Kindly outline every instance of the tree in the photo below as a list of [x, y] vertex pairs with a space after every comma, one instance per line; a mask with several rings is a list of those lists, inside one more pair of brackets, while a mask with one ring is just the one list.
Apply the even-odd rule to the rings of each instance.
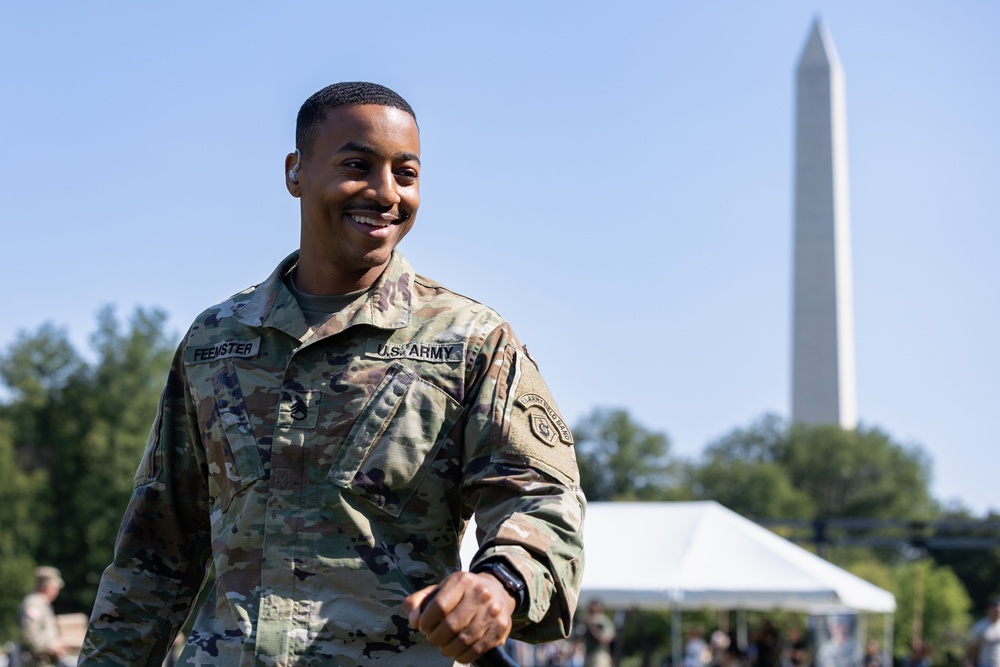
[[929, 492], [930, 466], [925, 454], [916, 447], [908, 448], [897, 443], [880, 430], [861, 426], [854, 430], [846, 430], [834, 425], [807, 426], [796, 425], [789, 429], [787, 438], [779, 449], [778, 459], [786, 468], [795, 487], [814, 499], [818, 517], [851, 517], [925, 519], [933, 517], [939, 511]]
[[[891, 590], [896, 595], [897, 609], [895, 616], [896, 636], [894, 648], [896, 655], [903, 656], [908, 653], [915, 622], [921, 623], [923, 629], [918, 632], [925, 643], [929, 642], [933, 646], [935, 664], [961, 664], [967, 635], [971, 622], [968, 610], [970, 603], [968, 594], [951, 568], [938, 566], [928, 559], [919, 559], [896, 567], [893, 572], [895, 585]], [[919, 599], [918, 615], [914, 613], [915, 602]]]
[[98, 329], [91, 340], [98, 359], [89, 365], [74, 351], [63, 332], [48, 324], [33, 335], [22, 335], [9, 352], [0, 359], [0, 376], [11, 389], [12, 401], [0, 407], [0, 413], [11, 425], [20, 468], [24, 473], [43, 472], [48, 482], [38, 502], [47, 509], [32, 519], [41, 536], [33, 553], [34, 561], [59, 567], [68, 585], [56, 603], [61, 610], [89, 610], [93, 602], [100, 573], [111, 559], [114, 541], [155, 412], [158, 396], [173, 350], [162, 332], [165, 315], [159, 311], [136, 310], [124, 331], [110, 307], [98, 314]]
[[33, 567], [39, 563], [46, 544], [52, 538], [48, 527], [53, 515], [53, 495], [49, 471], [56, 457], [54, 443], [58, 441], [66, 419], [57, 408], [69, 379], [79, 372], [83, 363], [69, 342], [65, 331], [47, 323], [33, 335], [21, 333], [5, 356], [0, 357], [0, 379], [10, 389], [11, 401], [0, 407], [0, 592], [0, 633], [7, 639], [17, 638], [16, 611], [22, 599], [34, 586]]
[[[968, 591], [970, 599], [970, 612], [976, 617], [981, 616], [988, 603], [1000, 594], [1000, 548], [982, 549], [942, 549], [930, 549], [930, 554], [936, 564], [950, 567]], [[954, 509], [943, 516], [940, 521], [953, 521], [957, 523], [971, 523], [978, 520], [965, 509]], [[964, 537], [996, 537], [996, 529], [982, 528], [958, 535]], [[990, 512], [983, 520], [991, 522], [1000, 522], [1000, 515]]]
[[651, 431], [634, 421], [625, 409], [596, 409], [574, 428], [577, 455], [581, 477], [581, 485], [588, 500], [666, 500], [670, 495], [670, 485], [676, 469], [669, 456], [670, 442], [665, 434]]
[[37, 550], [40, 538], [39, 515], [42, 510], [37, 500], [46, 480], [44, 471], [38, 470], [28, 473], [24, 472], [17, 463], [12, 438], [13, 429], [8, 421], [0, 419], [0, 643], [15, 639], [17, 634], [17, 609], [22, 599], [34, 586], [33, 570], [35, 563], [33, 555]]
[[100, 574], [111, 559], [114, 540], [133, 487], [133, 479], [155, 415], [158, 398], [170, 361], [173, 347], [163, 335], [164, 312], [138, 309], [132, 316], [129, 329], [124, 332], [109, 307], [99, 314], [97, 331], [91, 340], [98, 355], [98, 361], [81, 380], [67, 388], [66, 400], [81, 413], [80, 428], [74, 439], [63, 443], [59, 465], [53, 468], [53, 480], [60, 493], [55, 529], [64, 538], [53, 545], [52, 560], [64, 564], [72, 578], [81, 584], [77, 589], [76, 600], [88, 608], [92, 604]]
[[847, 431], [836, 426], [786, 426], [777, 416], [767, 415], [747, 429], [738, 429], [708, 446], [700, 464], [693, 466], [689, 474], [689, 485], [693, 497], [716, 499], [740, 513], [759, 518], [815, 518], [848, 517], [927, 519], [935, 515], [937, 508], [929, 493], [929, 463], [920, 449], [904, 447], [879, 430], [863, 427]]
[[23, 464], [29, 467], [48, 467], [52, 464], [53, 444], [60, 439], [67, 415], [59, 414], [66, 388], [85, 368], [85, 363], [73, 348], [65, 331], [47, 323], [32, 335], [22, 332], [5, 356], [0, 357], [0, 379], [10, 389], [13, 400], [2, 408], [2, 412], [12, 426], [16, 445]]
[[789, 472], [780, 459], [787, 437], [787, 430], [776, 416], [767, 415], [748, 429], [738, 429], [709, 445], [703, 455], [702, 462], [689, 468], [687, 484], [692, 498], [714, 500], [746, 516], [761, 518], [811, 518], [815, 513], [814, 503], [808, 494], [796, 488]]

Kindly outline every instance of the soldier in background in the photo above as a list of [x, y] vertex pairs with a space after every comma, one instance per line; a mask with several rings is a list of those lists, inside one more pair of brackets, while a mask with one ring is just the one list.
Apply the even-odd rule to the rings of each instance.
[[616, 635], [615, 623], [603, 612], [603, 606], [600, 600], [595, 599], [590, 601], [586, 618], [578, 628], [577, 633], [584, 645], [585, 650], [584, 667], [611, 667], [613, 663], [611, 651], [611, 647]]
[[[420, 139], [413, 109], [393, 91], [374, 83], [341, 83], [309, 97], [297, 116], [296, 150], [285, 158], [285, 186], [300, 206], [300, 249], [282, 261], [267, 280], [203, 312], [189, 329], [175, 356], [111, 562], [103, 576], [81, 655], [81, 665], [158, 665], [189, 612], [196, 616], [180, 664], [305, 666], [440, 665], [471, 661], [509, 636], [537, 643], [569, 634], [581, 579], [583, 507], [573, 439], [530, 356], [498, 313], [417, 274], [395, 247], [413, 226], [419, 202]], [[247, 234], [236, 222], [191, 244], [210, 244], [219, 260], [237, 262]], [[466, 572], [458, 571], [461, 533], [474, 514], [481, 546]], [[212, 565], [216, 574], [203, 609], [191, 609]], [[482, 197], [491, 197], [488, 165], [483, 169]], [[476, 223], [476, 209], [454, 226]], [[212, 168], [226, 168], [225, 159], [211, 159]]]
[[34, 591], [25, 597], [19, 609], [20, 651], [21, 667], [39, 667], [56, 665], [66, 652], [59, 636], [57, 623], [52, 604], [58, 596], [64, 584], [59, 570], [53, 567], [42, 566], [35, 569], [36, 586]]

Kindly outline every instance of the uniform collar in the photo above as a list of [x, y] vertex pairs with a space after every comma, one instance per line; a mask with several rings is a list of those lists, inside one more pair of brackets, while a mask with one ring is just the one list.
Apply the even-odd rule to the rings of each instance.
[[304, 342], [332, 335], [357, 325], [365, 324], [384, 329], [398, 329], [408, 326], [412, 319], [412, 299], [414, 283], [414, 270], [398, 250], [394, 250], [387, 266], [371, 289], [339, 313], [328, 323], [318, 330], [311, 329], [305, 319], [296, 300], [284, 284], [284, 278], [296, 267], [299, 257], [298, 250], [285, 258], [265, 281], [257, 286], [251, 299], [234, 314], [237, 320], [249, 326], [260, 326], [276, 328]]

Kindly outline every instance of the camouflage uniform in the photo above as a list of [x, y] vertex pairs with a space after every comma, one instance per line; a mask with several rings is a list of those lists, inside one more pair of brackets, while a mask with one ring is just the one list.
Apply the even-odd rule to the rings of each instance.
[[311, 329], [282, 279], [293, 269], [298, 256], [289, 256], [266, 281], [199, 315], [181, 344], [172, 366], [111, 563], [103, 577], [80, 664], [158, 665], [213, 565], [215, 578], [179, 664], [189, 665], [446, 665], [452, 663], [408, 625], [400, 605], [405, 596], [459, 569], [459, 543], [468, 518], [475, 512], [481, 546], [473, 564], [500, 555], [525, 578], [528, 594], [526, 609], [515, 616], [514, 636], [536, 642], [568, 634], [582, 571], [582, 496], [571, 437], [534, 365], [505, 322], [494, 311], [415, 274], [397, 250], [375, 286], [318, 329]]
[[57, 621], [51, 604], [46, 596], [38, 592], [33, 592], [24, 598], [19, 610], [19, 619], [21, 638], [21, 667], [41, 667], [55, 664], [55, 647], [60, 644]]

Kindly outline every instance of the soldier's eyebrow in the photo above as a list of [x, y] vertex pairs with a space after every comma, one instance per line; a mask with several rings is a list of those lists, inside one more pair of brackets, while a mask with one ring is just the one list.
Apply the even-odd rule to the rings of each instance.
[[[372, 147], [368, 145], [353, 141], [349, 141], [342, 146], [337, 152], [358, 152], [371, 155], [377, 157], [381, 157], [381, 154]], [[415, 161], [419, 166], [420, 160], [418, 155], [408, 152], [402, 152], [392, 157], [394, 161]]]

